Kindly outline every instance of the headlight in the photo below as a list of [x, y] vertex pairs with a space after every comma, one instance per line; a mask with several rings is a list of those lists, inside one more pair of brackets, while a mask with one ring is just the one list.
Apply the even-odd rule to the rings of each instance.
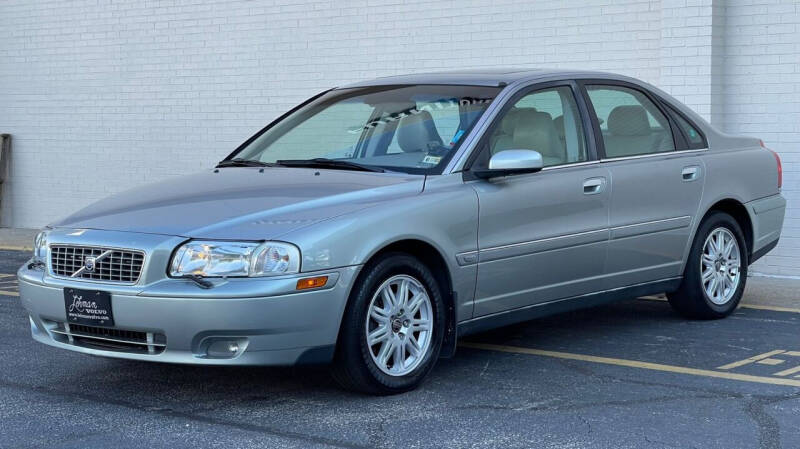
[[44, 262], [47, 257], [47, 243], [48, 231], [42, 231], [38, 233], [34, 239], [33, 256], [35, 260]]
[[298, 273], [300, 264], [300, 253], [298, 248], [290, 244], [279, 242], [263, 242], [190, 241], [178, 248], [173, 257], [170, 270], [170, 276], [198, 275], [205, 277], [226, 277], [267, 276]]

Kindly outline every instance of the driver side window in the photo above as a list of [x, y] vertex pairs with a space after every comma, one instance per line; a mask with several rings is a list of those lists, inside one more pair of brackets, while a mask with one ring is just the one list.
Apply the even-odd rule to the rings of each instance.
[[588, 159], [584, 131], [573, 93], [570, 87], [563, 86], [536, 91], [525, 96], [515, 103], [499, 120], [489, 140], [489, 148], [492, 155], [504, 150], [521, 149], [538, 151], [542, 156], [544, 166], [554, 166], [586, 161]]

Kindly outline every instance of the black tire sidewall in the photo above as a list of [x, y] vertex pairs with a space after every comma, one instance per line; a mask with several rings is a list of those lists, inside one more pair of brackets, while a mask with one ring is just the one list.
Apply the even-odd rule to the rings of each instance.
[[[744, 235], [739, 225], [733, 217], [723, 212], [716, 212], [705, 219], [698, 230], [687, 265], [685, 279], [688, 283], [688, 288], [695, 290], [695, 301], [702, 301], [701, 308], [706, 310], [700, 311], [717, 317], [727, 316], [737, 307], [742, 297], [746, 282], [748, 270], [748, 252]], [[703, 246], [710, 233], [720, 227], [726, 228], [736, 238], [740, 254], [740, 280], [735, 293], [727, 303], [720, 305], [713, 303], [707, 296], [703, 287], [701, 265]]]
[[[431, 270], [415, 257], [402, 253], [389, 253], [364, 268], [364, 275], [360, 277], [351, 294], [351, 298], [345, 318], [346, 322], [342, 349], [348, 362], [357, 362], [351, 368], [359, 369], [361, 375], [373, 384], [369, 389], [384, 393], [400, 393], [414, 388], [423, 380], [433, 367], [439, 355], [445, 329], [444, 308], [441, 288]], [[431, 345], [423, 361], [410, 373], [404, 376], [391, 376], [380, 370], [373, 360], [367, 343], [365, 330], [367, 313], [373, 296], [380, 285], [388, 279], [397, 275], [408, 275], [422, 283], [430, 297], [433, 315], [433, 332]]]

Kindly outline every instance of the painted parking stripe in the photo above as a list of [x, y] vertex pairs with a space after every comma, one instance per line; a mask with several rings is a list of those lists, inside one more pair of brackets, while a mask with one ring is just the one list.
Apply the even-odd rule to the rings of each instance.
[[16, 245], [7, 245], [4, 244], [0, 245], [0, 250], [19, 251], [32, 251], [32, 246]]
[[745, 308], [758, 310], [762, 310], [783, 312], [800, 313], [800, 309], [796, 308], [785, 307], [777, 306], [759, 305], [753, 304], [740, 304], [739, 307], [741, 308]]
[[613, 358], [545, 350], [530, 348], [471, 342], [463, 342], [458, 345], [468, 348], [510, 353], [525, 354], [562, 359], [588, 362], [665, 372], [715, 378], [767, 384], [800, 387], [800, 379], [776, 378], [702, 369], [624, 359]]
[[773, 375], [778, 376], [788, 376], [796, 373], [800, 373], [800, 366], [795, 366], [797, 367], [787, 369], [776, 373]]
[[18, 282], [14, 274], [0, 273], [0, 295], [11, 296], [19, 296], [18, 289]]
[[[761, 310], [774, 311], [781, 312], [800, 313], [800, 308], [796, 308], [777, 306], [764, 305], [750, 304], [740, 304], [738, 308]], [[668, 300], [666, 298], [655, 296], [644, 296], [637, 299], [652, 301], [660, 301], [665, 302]]]
[[776, 355], [786, 352], [785, 350], [774, 350], [766, 353], [760, 354], [749, 358], [734, 362], [719, 367], [716, 369], [724, 370], [728, 370], [739, 367], [756, 362], [762, 361]]

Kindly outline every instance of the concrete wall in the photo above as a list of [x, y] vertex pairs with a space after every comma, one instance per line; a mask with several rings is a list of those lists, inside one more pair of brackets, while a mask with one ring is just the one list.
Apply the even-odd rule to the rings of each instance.
[[776, 274], [800, 274], [800, 195], [797, 178], [800, 167], [800, 8], [795, 1], [680, 0], [563, 2], [559, 1], [411, 1], [389, 0], [337, 1], [281, 0], [267, 2], [217, 1], [3, 0], [0, 11], [0, 131], [14, 134], [13, 182], [6, 188], [2, 224], [36, 228], [106, 195], [143, 183], [208, 167], [274, 117], [301, 100], [330, 86], [383, 75], [467, 67], [538, 66], [607, 70], [634, 76], [661, 86], [728, 131], [759, 136], [783, 156], [785, 174], [784, 191], [791, 204], [782, 243], [753, 270]]

